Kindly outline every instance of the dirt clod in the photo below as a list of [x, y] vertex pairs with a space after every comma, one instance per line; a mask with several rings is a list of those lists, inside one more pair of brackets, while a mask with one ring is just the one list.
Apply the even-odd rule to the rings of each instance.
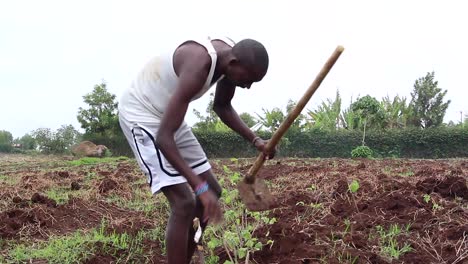
[[74, 181], [71, 183], [71, 190], [78, 190], [82, 187], [81, 186], [78, 182]]
[[99, 186], [99, 192], [102, 193], [107, 193], [112, 190], [114, 190], [118, 186], [117, 182], [109, 178], [106, 178], [102, 180]]
[[44, 204], [50, 207], [55, 207], [57, 206], [56, 201], [55, 201], [51, 199], [46, 196], [39, 193], [34, 193], [31, 198], [31, 202], [35, 203]]
[[68, 171], [58, 171], [57, 173], [59, 177], [66, 178], [68, 178], [70, 175]]
[[418, 182], [416, 185], [417, 189], [422, 191], [426, 193], [437, 192], [443, 197], [450, 198], [461, 197], [468, 200], [468, 190], [467, 183], [466, 179], [465, 179], [460, 176], [450, 176], [441, 180], [434, 177], [431, 177]]

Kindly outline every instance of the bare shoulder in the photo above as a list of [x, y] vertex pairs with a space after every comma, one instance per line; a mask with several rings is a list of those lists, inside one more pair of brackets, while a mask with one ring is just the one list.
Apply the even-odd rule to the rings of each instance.
[[190, 72], [203, 75], [208, 75], [209, 70], [211, 65], [211, 58], [208, 53], [206, 49], [201, 45], [195, 42], [191, 41], [187, 41], [179, 46], [174, 52], [173, 61], [174, 69], [176, 73], [179, 77], [182, 72]]

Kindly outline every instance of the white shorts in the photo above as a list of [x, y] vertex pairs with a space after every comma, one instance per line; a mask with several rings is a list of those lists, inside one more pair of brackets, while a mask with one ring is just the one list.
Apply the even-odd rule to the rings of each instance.
[[[181, 175], [165, 158], [163, 154], [155, 144], [155, 139], [159, 126], [159, 122], [144, 123], [127, 120], [124, 115], [119, 114], [119, 122], [123, 132], [128, 142], [131, 147], [140, 167], [147, 177], [147, 180], [150, 186], [152, 194], [156, 194], [160, 192], [162, 187], [183, 183], [187, 182], [186, 178]], [[206, 155], [198, 141], [187, 124], [184, 121], [177, 131], [174, 136], [176, 144], [181, 155], [188, 165], [193, 169], [194, 173], [198, 175], [211, 169], [211, 166], [207, 159]]]

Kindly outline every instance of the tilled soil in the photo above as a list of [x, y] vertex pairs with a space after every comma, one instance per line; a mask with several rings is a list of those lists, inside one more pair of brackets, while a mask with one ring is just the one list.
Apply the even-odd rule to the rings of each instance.
[[[264, 243], [271, 239], [274, 243], [251, 255], [255, 263], [468, 263], [468, 159], [442, 160], [417, 160], [395, 159], [376, 160], [358, 159], [277, 159], [266, 162], [258, 175], [270, 182], [271, 190], [278, 202], [269, 214], [278, 220], [273, 225], [260, 227], [254, 234]], [[157, 224], [154, 219], [143, 212], [120, 207], [109, 201], [109, 197], [117, 196], [129, 198], [134, 189], [149, 191], [135, 163], [124, 160], [113, 166], [105, 164], [72, 167], [62, 167], [60, 161], [45, 168], [38, 162], [26, 159], [20, 167], [11, 160], [3, 160], [0, 165], [1, 175], [18, 177], [16, 184], [0, 183], [0, 240], [44, 240], [53, 235], [62, 235], [99, 226], [103, 217], [109, 220], [109, 231], [134, 234], [143, 229], [151, 229]], [[226, 165], [234, 171], [246, 173], [254, 159], [248, 159], [235, 162], [229, 160], [213, 161], [213, 170], [216, 175], [222, 175], [222, 166]], [[70, 196], [66, 203], [59, 204], [45, 195], [45, 191], [53, 187], [69, 190]], [[155, 241], [147, 241], [155, 255], [150, 263], [165, 263], [161, 254], [161, 245]], [[86, 263], [114, 263], [116, 258], [103, 254], [97, 254]], [[401, 250], [406, 244], [408, 251], [400, 253], [398, 257], [392, 256], [387, 249]], [[357, 192], [352, 192], [349, 187], [354, 179], [359, 185]], [[395, 235], [391, 236], [388, 231], [393, 228]], [[225, 260], [225, 254], [220, 253], [221, 258]], [[400, 232], [395, 231], [396, 226]]]
[[[278, 222], [257, 232], [258, 237], [268, 233], [275, 242], [272, 247], [266, 247], [260, 252], [255, 253], [253, 257], [258, 263], [468, 263], [468, 166], [465, 160], [353, 160], [334, 159], [318, 160], [290, 160], [273, 161], [263, 169], [258, 176], [269, 180], [273, 183], [272, 192], [276, 195], [278, 204], [272, 211]], [[404, 253], [397, 259], [386, 254], [384, 249], [389, 244], [378, 231], [380, 227], [386, 230], [397, 224], [402, 231], [400, 235], [395, 236], [395, 249], [401, 249], [405, 243], [411, 247], [410, 252]], [[359, 189], [354, 193], [348, 188], [354, 179], [359, 183]]]

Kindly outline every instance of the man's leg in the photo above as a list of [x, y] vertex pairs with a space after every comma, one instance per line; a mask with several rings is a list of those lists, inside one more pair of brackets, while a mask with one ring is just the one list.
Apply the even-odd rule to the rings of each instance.
[[[207, 181], [209, 185], [209, 189], [214, 192], [219, 199], [221, 196], [222, 189], [221, 187], [210, 169], [200, 175], [203, 179]], [[192, 223], [189, 228], [188, 247], [188, 251], [187, 255], [188, 259], [188, 263], [189, 263], [194, 253], [196, 245], [194, 238], [196, 230], [194, 229]], [[202, 222], [203, 216], [203, 206], [200, 200], [197, 197], [196, 202], [195, 216], [199, 218], [201, 227], [204, 232], [205, 229], [208, 223]], [[200, 237], [200, 242], [202, 239]]]
[[192, 225], [195, 214], [195, 210], [196, 204], [195, 197], [190, 186], [186, 183], [163, 187], [162, 191], [169, 201], [171, 209], [171, 212], [167, 227], [166, 236], [166, 247], [168, 259], [168, 264], [183, 264], [188, 263], [187, 259], [191, 260], [187, 254], [188, 250], [189, 230]]

